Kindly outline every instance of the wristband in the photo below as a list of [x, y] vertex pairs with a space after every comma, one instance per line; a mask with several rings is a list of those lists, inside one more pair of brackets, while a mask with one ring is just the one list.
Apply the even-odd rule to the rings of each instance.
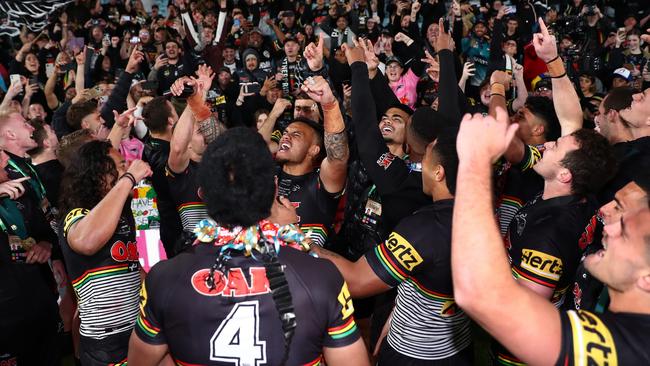
[[563, 62], [561, 58], [557, 57], [549, 63], [547, 63], [547, 67], [549, 74], [550, 78], [560, 78], [566, 75], [565, 67]]
[[506, 98], [505, 95], [498, 93], [491, 93], [490, 95], [490, 99], [493, 96], [499, 96], [504, 98], [504, 99]]
[[197, 121], [201, 121], [206, 119], [210, 117], [211, 111], [209, 107], [205, 103], [202, 96], [197, 94], [195, 94], [187, 98], [187, 103], [193, 115]]
[[491, 94], [491, 95], [495, 94], [500, 95], [505, 97], [505, 87], [503, 84], [497, 83], [493, 83], [490, 88]]
[[324, 112], [326, 111], [330, 111], [335, 109], [338, 108], [338, 102], [336, 99], [335, 101], [331, 103], [327, 103], [321, 104], [321, 106]]
[[134, 177], [131, 173], [127, 172], [125, 173], [118, 179], [127, 178], [131, 181], [132, 185], [132, 188], [135, 187], [136, 183], [136, 181]]
[[548, 64], [549, 64], [553, 62], [559, 58], [560, 57], [559, 55], [549, 61], [545, 63]]

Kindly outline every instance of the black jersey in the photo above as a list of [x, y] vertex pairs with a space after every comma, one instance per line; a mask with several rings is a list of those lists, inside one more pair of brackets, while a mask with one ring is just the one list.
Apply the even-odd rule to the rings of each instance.
[[524, 156], [521, 162], [517, 164], [511, 164], [504, 161], [499, 167], [497, 171], [497, 184], [498, 190], [497, 209], [496, 211], [502, 236], [505, 236], [508, 228], [514, 216], [525, 203], [533, 199], [542, 191], [544, 186], [543, 178], [533, 170], [533, 166], [541, 159], [543, 146], [536, 146], [526, 145], [524, 151]]
[[47, 198], [51, 204], [56, 205], [59, 201], [59, 190], [64, 168], [62, 164], [56, 159], [53, 159], [34, 166], [35, 169], [45, 188]]
[[[251, 257], [233, 256], [228, 262], [228, 274], [226, 279], [219, 271], [215, 272], [216, 287], [211, 290], [205, 282], [221, 248], [208, 244], [199, 244], [171, 259], [155, 265], [146, 278], [141, 297], [141, 310], [135, 330], [138, 337], [148, 344], [167, 344], [171, 355], [178, 364], [225, 365], [279, 365], [285, 353], [284, 338], [278, 311], [273, 300], [263, 264]], [[297, 327], [291, 343], [287, 365], [318, 365], [322, 360], [322, 347], [345, 347], [356, 341], [359, 337], [353, 314], [353, 307], [347, 286], [333, 264], [326, 260], [314, 258], [293, 248], [283, 247], [279, 253], [278, 261], [286, 267], [284, 271], [290, 289], [297, 322]]]
[[585, 311], [569, 311], [561, 313], [562, 331], [562, 342], [560, 355], [555, 365], [560, 366], [597, 365], [650, 365], [650, 353], [647, 348], [650, 343], [650, 314], [616, 313], [607, 312], [598, 315]]
[[198, 183], [197, 178], [199, 163], [190, 160], [188, 165], [184, 172], [180, 173], [175, 173], [167, 166], [166, 171], [170, 193], [176, 205], [182, 224], [184, 231], [191, 232], [195, 229], [196, 225], [199, 221], [208, 217], [206, 205], [198, 195]]
[[587, 224], [578, 244], [583, 251], [579, 266], [576, 271], [574, 282], [572, 286], [567, 293], [567, 297], [562, 306], [563, 310], [581, 310], [594, 311], [598, 302], [599, 297], [602, 292], [604, 287], [603, 283], [594, 277], [589, 273], [584, 265], [584, 259], [588, 256], [603, 248], [602, 243], [602, 236], [604, 223], [601, 215], [595, 214]]
[[320, 171], [317, 170], [307, 174], [299, 176], [290, 175], [280, 170], [278, 174], [278, 195], [288, 198], [296, 209], [300, 227], [304, 233], [308, 235], [311, 240], [318, 245], [323, 246], [327, 240], [328, 235], [332, 231], [332, 227], [340, 194], [338, 193], [329, 193], [325, 188], [320, 179]]
[[389, 286], [398, 286], [398, 293], [387, 339], [392, 348], [405, 355], [416, 359], [437, 360], [451, 357], [470, 345], [471, 341], [470, 324], [469, 318], [454, 302], [451, 272], [451, 232], [453, 200], [444, 200], [419, 210], [399, 223], [388, 239], [364, 255], [373, 271]]
[[81, 335], [89, 338], [102, 339], [108, 336], [130, 331], [133, 327], [138, 311], [139, 290], [141, 286], [139, 257], [136, 243], [134, 219], [127, 209], [123, 212], [114, 234], [100, 250], [93, 255], [87, 256], [73, 251], [68, 244], [67, 237], [70, 227], [88, 214], [89, 210], [81, 208], [70, 210], [61, 224], [59, 234], [63, 252], [72, 286], [77, 297], [81, 322], [80, 331]]
[[601, 205], [604, 205], [614, 199], [615, 193], [631, 181], [641, 172], [647, 172], [650, 167], [650, 136], [649, 136], [630, 141], [619, 143], [613, 146], [618, 166], [616, 174], [603, 188], [599, 194], [598, 198]]
[[153, 172], [150, 178], [158, 199], [157, 203], [160, 216], [160, 236], [164, 246], [168, 258], [175, 255], [175, 245], [180, 236], [182, 229], [180, 217], [173, 200], [165, 173], [170, 150], [170, 142], [147, 135], [143, 140], [144, 144], [143, 160], [149, 163]]
[[[513, 276], [520, 281], [528, 281], [554, 290], [550, 300], [557, 308], [563, 304], [567, 290], [572, 287], [582, 251], [579, 243], [583, 232], [595, 209], [595, 204], [583, 198], [573, 195], [568, 195], [544, 200], [540, 196], [527, 204], [516, 214], [509, 227], [506, 236], [506, 245], [511, 264]], [[502, 364], [510, 365], [519, 361], [504, 348], [499, 345], [496, 352], [497, 361]]]

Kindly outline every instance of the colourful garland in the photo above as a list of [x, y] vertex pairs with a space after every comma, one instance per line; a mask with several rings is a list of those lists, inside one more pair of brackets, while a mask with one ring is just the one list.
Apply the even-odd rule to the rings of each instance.
[[297, 225], [293, 224], [281, 226], [273, 223], [267, 220], [262, 220], [256, 225], [245, 228], [238, 227], [231, 229], [220, 227], [216, 222], [211, 219], [203, 219], [197, 225], [194, 231], [196, 238], [194, 245], [201, 243], [212, 243], [216, 246], [223, 246], [222, 251], [229, 248], [244, 251], [247, 256], [253, 255], [253, 249], [261, 253], [265, 253], [264, 245], [260, 241], [260, 229], [268, 242], [273, 243], [277, 254], [281, 246], [288, 246], [301, 251], [310, 252], [310, 242], [307, 236], [301, 231]]

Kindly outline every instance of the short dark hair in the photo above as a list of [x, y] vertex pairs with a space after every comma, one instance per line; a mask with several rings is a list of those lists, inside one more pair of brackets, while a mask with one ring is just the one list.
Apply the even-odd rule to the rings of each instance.
[[269, 216], [275, 195], [275, 164], [271, 154], [264, 140], [258, 132], [245, 127], [234, 127], [221, 134], [212, 142], [208, 146], [202, 158], [198, 172], [198, 181], [201, 188], [203, 199], [207, 206], [208, 214], [220, 225], [231, 228], [237, 226], [250, 226]]
[[315, 132], [314, 135], [316, 138], [315, 144], [319, 146], [320, 150], [318, 155], [314, 157], [314, 161], [313, 162], [315, 166], [320, 164], [325, 157], [326, 157], [326, 153], [324, 143], [324, 129], [322, 125], [317, 122], [307, 118], [303, 117], [298, 117], [291, 120], [287, 127], [294, 123], [302, 123], [308, 126]]
[[604, 99], [603, 103], [603, 107], [607, 113], [610, 109], [611, 110], [619, 111], [627, 108], [631, 106], [635, 92], [632, 88], [626, 87], [621, 87], [617, 88], [611, 89]]
[[173, 39], [169, 39], [164, 42], [164, 47], [166, 47], [168, 43], [175, 43], [179, 49], [183, 47], [182, 46], [177, 40]]
[[530, 111], [530, 112], [543, 121], [545, 128], [545, 134], [546, 141], [556, 141], [561, 135], [561, 127], [553, 105], [553, 102], [548, 98], [540, 96], [529, 96], [526, 100], [525, 105]]
[[156, 133], [162, 133], [166, 132], [168, 123], [168, 118], [172, 116], [171, 106], [167, 105], [167, 98], [163, 96], [158, 96], [149, 101], [143, 108], [142, 115], [145, 124], [150, 131]]
[[29, 156], [34, 156], [39, 154], [43, 152], [44, 148], [43, 142], [47, 137], [47, 132], [44, 127], [45, 123], [40, 117], [29, 119], [28, 123], [35, 129], [32, 135], [33, 140], [36, 142], [38, 146], [28, 151]]
[[445, 171], [445, 182], [448, 189], [451, 194], [455, 194], [459, 160], [458, 159], [457, 151], [455, 143], [445, 141], [436, 143], [433, 147], [433, 151], [437, 156], [441, 165]]
[[92, 100], [83, 101], [72, 104], [69, 108], [66, 113], [66, 117], [68, 125], [75, 130], [81, 129], [81, 121], [87, 116], [97, 111], [98, 107], [96, 101], [91, 99]]
[[575, 138], [579, 148], [575, 150], [568, 152], [561, 162], [562, 166], [568, 169], [572, 175], [571, 189], [573, 194], [581, 195], [585, 195], [598, 193], [603, 186], [613, 177], [616, 172], [617, 164], [613, 149], [605, 137], [593, 130], [583, 128], [570, 134]]
[[94, 138], [91, 131], [88, 129], [80, 129], [64, 136], [60, 140], [57, 152], [57, 156], [60, 163], [66, 168], [70, 163], [72, 157], [76, 155], [80, 147], [86, 143], [93, 140]]

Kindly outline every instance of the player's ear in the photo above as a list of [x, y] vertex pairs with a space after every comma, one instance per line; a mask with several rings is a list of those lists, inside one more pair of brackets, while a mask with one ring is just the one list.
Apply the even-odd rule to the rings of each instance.
[[441, 182], [445, 181], [446, 177], [446, 173], [444, 168], [442, 165], [438, 164], [436, 167], [434, 175], [435, 179], [437, 182]]
[[646, 273], [637, 279], [637, 286], [644, 291], [648, 293], [650, 293], [650, 273]]
[[561, 168], [557, 175], [557, 180], [564, 184], [570, 184], [572, 180], [572, 175], [569, 169], [565, 168]]
[[197, 194], [202, 201], [204, 199], [203, 195], [203, 191], [201, 187], [200, 186], [197, 190]]

